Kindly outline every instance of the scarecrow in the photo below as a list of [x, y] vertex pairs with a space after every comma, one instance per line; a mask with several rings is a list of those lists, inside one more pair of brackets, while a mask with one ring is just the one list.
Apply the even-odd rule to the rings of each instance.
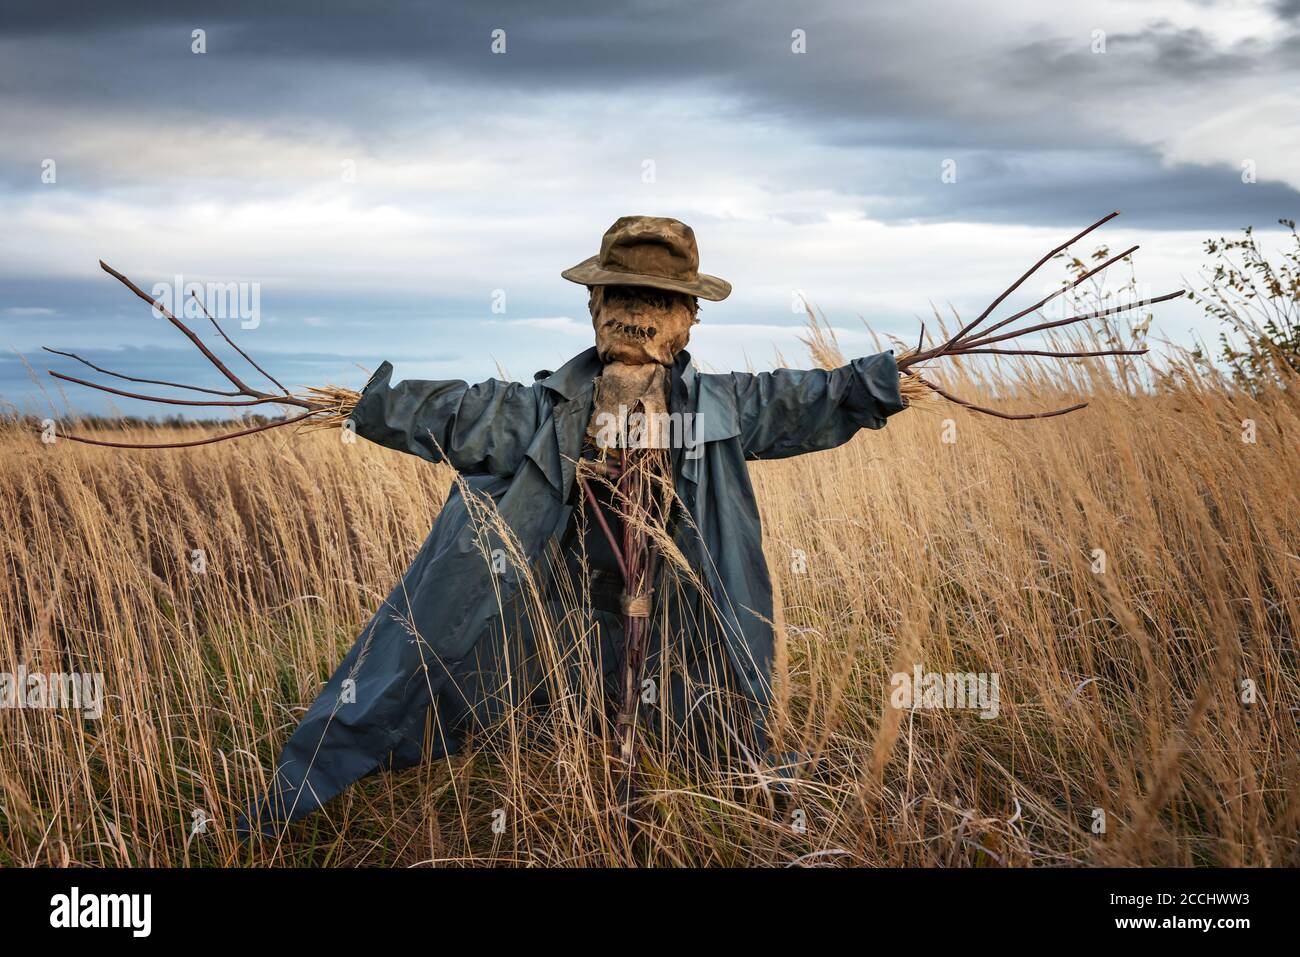
[[[1140, 354], [1145, 350], [1066, 352], [997, 347], [1008, 340], [1172, 298], [1178, 293], [994, 334], [1134, 251], [1125, 250], [1023, 311], [984, 327], [994, 309], [1049, 259], [1117, 214], [1111, 214], [1047, 254], [975, 319], [940, 344], [902, 352], [866, 356], [837, 369], [710, 374], [696, 370], [686, 349], [700, 300], [723, 301], [732, 287], [701, 271], [693, 229], [672, 218], [621, 217], [605, 233], [598, 253], [561, 274], [587, 288], [596, 344], [532, 382], [391, 381], [392, 366], [384, 361], [360, 393], [326, 386], [292, 394], [214, 326], [223, 339], [279, 390], [255, 390], [218, 358], [189, 327], [121, 274], [100, 264], [182, 331], [234, 388], [232, 392], [137, 378], [91, 366], [116, 378], [208, 393], [220, 398], [174, 399], [122, 390], [55, 372], [57, 377], [123, 396], [183, 405], [291, 407], [295, 414], [218, 436], [149, 446], [69, 435], [75, 441], [126, 448], [196, 446], [294, 424], [344, 426], [378, 444], [452, 466], [459, 474], [426, 542], [305, 715], [277, 762], [271, 791], [255, 803], [240, 829], [264, 831], [305, 816], [366, 775], [452, 754], [521, 704], [545, 704], [554, 693], [553, 670], [539, 663], [538, 628], [526, 605], [577, 595], [588, 623], [571, 636], [598, 663], [610, 738], [626, 805], [635, 794], [638, 731], [656, 709], [670, 716], [656, 725], [693, 746], [720, 749], [758, 767], [766, 752], [774, 645], [772, 588], [763, 556], [759, 514], [746, 463], [839, 447], [862, 429], [879, 429], [911, 401], [931, 393], [981, 413], [1011, 419], [1046, 418], [1082, 409], [1083, 403], [1045, 412], [1011, 413], [972, 404], [919, 374], [918, 365], [947, 357], [983, 354], [1082, 356]], [[665, 675], [657, 696], [644, 695], [646, 673]], [[711, 705], [712, 699], [741, 701], [738, 712]]]

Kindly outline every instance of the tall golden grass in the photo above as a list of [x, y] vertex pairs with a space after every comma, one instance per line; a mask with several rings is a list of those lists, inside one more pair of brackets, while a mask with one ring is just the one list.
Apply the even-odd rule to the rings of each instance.
[[[1295, 639], [1300, 619], [1300, 416], [1294, 383], [1248, 396], [1181, 363], [1154, 389], [1095, 361], [1060, 369], [1021, 363], [952, 373], [964, 396], [1017, 409], [1088, 396], [1088, 410], [1060, 419], [1017, 424], [972, 415], [944, 403], [921, 403], [837, 450], [753, 467], [784, 638], [772, 731], [781, 749], [819, 756], [784, 796], [705, 762], [650, 774], [644, 794], [654, 824], [628, 845], [603, 807], [605, 763], [598, 743], [578, 736], [525, 743], [508, 727], [504, 744], [367, 780], [279, 839], [241, 846], [232, 832], [236, 814], [264, 788], [280, 745], [424, 539], [453, 479], [451, 471], [331, 433], [275, 434], [190, 451], [130, 452], [40, 441], [11, 421], [0, 434], [4, 575], [0, 587], [0, 668], [103, 673], [109, 701], [99, 722], [58, 710], [0, 711], [0, 863], [8, 865], [418, 865], [427, 863], [777, 865], [1275, 865], [1300, 863], [1300, 698]], [[1000, 713], [990, 721], [969, 710], [899, 710], [890, 705], [890, 675], [922, 669], [1000, 675]], [[814, 357], [834, 362], [833, 344], [822, 340]]]

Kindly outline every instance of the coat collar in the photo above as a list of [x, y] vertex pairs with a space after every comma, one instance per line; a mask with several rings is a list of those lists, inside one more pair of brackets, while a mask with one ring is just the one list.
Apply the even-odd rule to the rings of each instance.
[[[603, 365], [594, 346], [572, 357], [558, 370], [540, 380], [540, 385], [557, 393], [567, 400], [572, 399], [588, 387], [600, 373]], [[688, 391], [693, 392], [695, 373], [689, 352], [682, 350], [675, 358], [674, 369], [680, 376]]]
[[[538, 465], [560, 497], [567, 496], [573, 484], [576, 459], [580, 453], [591, 410], [590, 402], [594, 381], [603, 367], [595, 348], [591, 347], [567, 361], [560, 369], [535, 383], [561, 397], [555, 404], [551, 421], [553, 427], [538, 435], [526, 454]], [[695, 411], [697, 378], [689, 353], [683, 350], [676, 357], [671, 377], [670, 410], [684, 412]], [[684, 469], [694, 481], [698, 465], [695, 460], [690, 460]], [[680, 462], [680, 449], [674, 458]]]
[[572, 398], [592, 383], [603, 367], [594, 345], [570, 359], [558, 370], [540, 381], [540, 385], [557, 393], [567, 400]]
[[[539, 432], [526, 454], [539, 467], [559, 496], [566, 497], [573, 485], [576, 460], [581, 450], [585, 430], [591, 413], [590, 402], [594, 381], [603, 366], [593, 346], [573, 357], [558, 370], [535, 383], [558, 395], [561, 400], [555, 403], [550, 428]], [[724, 440], [740, 434], [734, 396], [725, 377], [698, 375], [688, 352], [683, 350], [676, 358], [672, 372], [669, 401], [670, 412], [700, 412], [696, 423], [695, 440], [702, 443]], [[674, 472], [684, 481], [696, 485], [700, 482], [701, 455], [686, 456], [679, 447], [673, 454]], [[679, 484], [679, 493], [686, 488]]]

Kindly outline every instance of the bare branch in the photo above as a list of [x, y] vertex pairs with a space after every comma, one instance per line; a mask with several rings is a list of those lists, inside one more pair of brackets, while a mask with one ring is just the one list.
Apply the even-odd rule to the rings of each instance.
[[50, 376], [104, 392], [129, 398], [172, 405], [219, 407], [243, 407], [267, 404], [287, 404], [309, 409], [313, 408], [307, 401], [290, 396], [268, 396], [250, 399], [197, 400], [152, 396], [129, 392], [50, 370]]
[[237, 376], [182, 322], [177, 318], [156, 299], [146, 293], [128, 278], [105, 263], [101, 259], [100, 264], [102, 269], [121, 282], [139, 297], [152, 305], [190, 340], [213, 365], [244, 395], [263, 397], [267, 394], [253, 390]]
[[1128, 350], [1122, 349], [1072, 352], [1024, 349], [1012, 349], [978, 348], [976, 349], [964, 349], [954, 354], [967, 355], [987, 354], [998, 355], [1016, 355], [1039, 356], [1059, 358], [1080, 358], [1097, 357], [1113, 355], [1117, 356], [1130, 355], [1145, 355], [1150, 350], [1144, 349], [1136, 349]]
[[947, 400], [976, 412], [1008, 420], [1026, 420], [1050, 418], [1071, 413], [1087, 407], [1088, 403], [1084, 402], [1064, 408], [1045, 412], [1033, 413], [1007, 413], [977, 405], [952, 394], [926, 379], [916, 376], [920, 382]]
[[224, 340], [251, 365], [286, 395], [291, 394], [275, 377], [271, 375], [254, 360], [227, 335], [217, 321], [209, 312], [206, 307], [191, 289], [191, 295]]
[[1054, 299], [1062, 295], [1116, 262], [1130, 255], [1141, 247], [1135, 245], [1080, 276], [1071, 283], [1063, 286], [1035, 304], [995, 324], [982, 332], [981, 336], [986, 336], [1031, 313], [1035, 312]]
[[1144, 306], [1179, 298], [1185, 296], [1185, 290], [1175, 292], [1127, 304], [1112, 307], [1081, 315], [1031, 326], [997, 336], [968, 341], [962, 344], [961, 348], [955, 351], [959, 353], [963, 350], [982, 346], [1081, 321], [1104, 317]]
[[293, 406], [305, 411], [288, 419], [190, 442], [152, 444], [146, 443], [116, 442], [71, 435], [65, 437], [73, 441], [116, 448], [181, 448], [210, 444], [260, 432], [317, 417], [326, 424], [335, 424], [341, 420], [341, 404], [350, 392], [336, 389], [311, 390], [321, 394], [304, 398], [295, 396], [230, 339], [196, 295], [194, 299], [225, 341], [258, 371], [279, 388], [283, 395], [264, 392], [249, 387], [208, 348], [189, 327], [125, 276], [100, 261], [100, 266], [139, 297], [153, 306], [187, 337], [238, 391], [230, 392], [162, 380], [130, 376], [101, 367], [76, 354], [46, 347], [46, 351], [73, 359], [101, 373], [130, 382], [147, 383], [219, 396], [220, 400], [207, 400], [166, 397], [128, 391], [50, 370], [50, 376], [113, 395], [172, 406], [241, 408], [263, 405]]
[[194, 441], [156, 444], [117, 442], [93, 439], [82, 436], [64, 434], [60, 438], [80, 443], [115, 448], [140, 449], [156, 449], [185, 448], [205, 445], [249, 435], [297, 423], [311, 416], [312, 411], [283, 420], [264, 424], [244, 430]]
[[158, 384], [170, 387], [200, 392], [219, 396], [238, 397], [242, 393], [222, 391], [161, 380], [156, 380], [125, 375], [99, 366], [74, 353], [59, 350], [46, 346], [41, 346], [45, 351], [55, 354], [71, 358], [99, 372], [128, 381], [150, 384]]
[[960, 340], [976, 328], [1013, 292], [1050, 259], [1107, 222], [1119, 215], [1119, 211], [1114, 211], [1096, 222], [1046, 254], [1041, 259], [995, 299], [977, 318], [959, 331], [950, 342], [955, 342]]

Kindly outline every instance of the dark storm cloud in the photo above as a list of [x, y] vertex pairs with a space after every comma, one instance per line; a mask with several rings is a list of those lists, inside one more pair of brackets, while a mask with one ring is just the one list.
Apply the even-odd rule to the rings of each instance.
[[[28, 36], [35, 45], [17, 80], [27, 96], [50, 100], [73, 94], [100, 103], [116, 98], [147, 99], [156, 109], [195, 107], [261, 115], [316, 104], [321, 120], [371, 124], [376, 131], [411, 118], [371, 99], [354, 103], [349, 86], [366, 81], [348, 71], [368, 67], [416, 75], [448, 88], [450, 112], [459, 88], [499, 92], [551, 90], [598, 94], [635, 89], [723, 93], [740, 98], [747, 112], [779, 117], [812, 134], [865, 124], [884, 144], [921, 141], [946, 129], [972, 147], [1026, 148], [1042, 138], [1043, 111], [1004, 110], [997, 104], [974, 101], [964, 94], [974, 79], [1006, 75], [1051, 84], [1065, 48], [1024, 46], [1024, 66], [995, 49], [955, 48], [951, 35], [925, 28], [919, 17], [884, 17], [841, 3], [762, 5], [739, 3], [642, 2], [616, 4], [532, 3], [367, 5], [347, 3], [230, 4], [217, 8], [205, 3], [141, 4], [115, 16], [98, 5], [39, 5], [10, 16], [3, 32]], [[39, 44], [75, 45], [79, 70], [70, 71]], [[196, 59], [189, 53], [189, 32], [196, 27], [208, 31], [208, 57]], [[507, 30], [508, 56], [489, 55], [489, 34], [495, 27]], [[1085, 138], [1077, 126], [1056, 125], [1054, 144]], [[808, 54], [791, 55], [791, 31], [806, 31]], [[997, 126], [977, 122], [988, 108], [1000, 114]], [[1074, 44], [1086, 53], [1088, 36], [1079, 36]]]
[[[1089, 38], [1010, 33], [987, 43], [953, 44], [952, 34], [922, 28], [917, 16], [885, 15], [840, 4], [771, 5], [646, 1], [622, 4], [501, 2], [487, 4], [279, 3], [142, 2], [120, 9], [100, 3], [32, 5], [6, 11], [0, 21], [4, 36], [25, 38], [0, 82], [10, 100], [61, 105], [77, 102], [159, 117], [160, 135], [181, 115], [219, 125], [222, 117], [247, 117], [299, 127], [334, 126], [368, 138], [399, 137], [408, 128], [511, 107], [512, 94], [545, 90], [586, 94], [648, 89], [686, 97], [713, 94], [731, 97], [736, 120], [773, 117], [813, 143], [915, 154], [901, 177], [912, 189], [892, 191], [864, 213], [889, 220], [1073, 221], [1102, 194], [1138, 213], [1152, 227], [1271, 221], [1280, 205], [1294, 212], [1295, 191], [1277, 184], [1243, 192], [1233, 170], [1162, 166], [1151, 149], [1134, 146], [1096, 120], [1098, 111], [1155, 81], [1175, 83], [1258, 71], [1266, 56], [1293, 57], [1293, 45], [1245, 41], [1221, 50], [1202, 31], [1157, 21], [1140, 31], [1112, 32], [1104, 57], [1091, 53]], [[964, 188], [938, 190], [935, 157], [971, 157]], [[443, 93], [424, 115], [412, 115], [402, 94], [420, 85]], [[489, 55], [490, 30], [507, 30], [508, 56]], [[189, 31], [208, 31], [208, 56], [189, 54]], [[30, 179], [0, 165], [0, 186], [31, 188]], [[807, 30], [808, 54], [790, 54], [790, 32]], [[1130, 161], [1119, 166], [1095, 155], [1127, 149]], [[1289, 15], [1296, 0], [1285, 0], [1277, 12]], [[88, 168], [84, 181], [95, 183], [100, 172]]]
[[[387, 355], [368, 355], [377, 338], [439, 373], [486, 374], [498, 348], [516, 373], [548, 364], [570, 341], [521, 323], [507, 337], [486, 310], [487, 291], [510, 285], [512, 318], [581, 316], [581, 302], [554, 274], [589, 248], [612, 217], [647, 197], [736, 247], [769, 230], [846, 263], [854, 252], [838, 248], [856, 214], [888, 225], [965, 223], [1077, 228], [1118, 207], [1126, 229], [1217, 234], [1300, 214], [1287, 134], [1277, 132], [1300, 63], [1299, 0], [1237, 14], [1210, 2], [1194, 6], [1099, 5], [1096, 27], [1107, 30], [1105, 55], [1092, 52], [1092, 18], [1073, 7], [1041, 13], [1010, 0], [985, 5], [719, 2], [535, 3], [204, 2], [145, 0], [133, 4], [55, 3], [0, 6], [0, 215], [12, 215], [0, 264], [0, 343], [50, 366], [41, 342], [132, 362], [134, 373], [181, 380], [207, 370], [94, 268], [102, 254], [143, 281], [196, 263], [265, 282], [268, 319], [247, 344], [291, 381], [351, 384]], [[783, 302], [807, 269], [765, 249], [749, 283]], [[627, 189], [620, 163], [633, 167], [662, 148], [663, 194]], [[739, 292], [729, 307], [773, 327], [790, 320], [787, 308]], [[20, 361], [0, 357], [0, 396], [35, 395]], [[354, 157], [380, 174], [338, 191], [339, 157]], [[1236, 148], [1260, 159], [1258, 184], [1242, 183]], [[58, 187], [40, 183], [42, 158], [58, 157]], [[507, 30], [508, 55], [489, 53], [492, 29]], [[193, 29], [207, 31], [207, 55], [190, 53]], [[793, 29], [807, 31], [807, 54], [790, 53]], [[940, 179], [944, 161], [956, 162], [956, 183]], [[262, 245], [230, 223], [274, 236]], [[112, 349], [124, 341], [150, 345], [127, 355]], [[1174, 123], [1164, 116], [1166, 104], [1182, 104]], [[358, 265], [338, 270], [340, 250]], [[236, 256], [247, 242], [261, 258]], [[439, 267], [425, 283], [423, 260]]]
[[[42, 5], [11, 13], [0, 21], [4, 34], [27, 37], [34, 45], [65, 44], [76, 48], [81, 71], [61, 70], [45, 56], [34, 56], [10, 82], [32, 97], [52, 99], [73, 92], [99, 102], [117, 96], [143, 97], [164, 105], [170, 97], [158, 97], [160, 75], [166, 75], [166, 91], [180, 103], [192, 100], [187, 89], [203, 89], [203, 105], [239, 111], [275, 110], [280, 98], [311, 99], [321, 83], [346, 106], [350, 67], [380, 67], [395, 74], [406, 71], [452, 87], [536, 91], [544, 89], [611, 93], [632, 88], [714, 88], [744, 95], [754, 105], [801, 117], [825, 114], [849, 117], [904, 115], [915, 102], [916, 84], [902, 82], [893, 74], [888, 40], [862, 19], [807, 5], [787, 11], [737, 3], [705, 4], [652, 2], [603, 4], [500, 2], [488, 4], [402, 4], [300, 3], [210, 5], [209, 3], [136, 4], [118, 16], [97, 5]], [[207, 30], [209, 59], [199, 63], [189, 54], [189, 31], [196, 28]], [[813, 53], [796, 61], [790, 52], [791, 29], [807, 29]], [[280, 81], [262, 97], [226, 96], [266, 81], [262, 71], [273, 71]], [[489, 35], [496, 28], [507, 30], [508, 56], [489, 55]], [[366, 119], [384, 123], [383, 112]]]
[[[1190, 229], [1199, 231], [1273, 225], [1280, 216], [1300, 216], [1300, 193], [1278, 182], [1242, 183], [1240, 171], [1220, 166], [1181, 165], [1167, 168], [1149, 151], [1089, 153], [1083, 156], [1053, 151], [953, 153], [958, 178], [955, 183], [941, 183], [938, 172], [942, 151], [933, 150], [896, 162], [892, 193], [875, 198], [864, 210], [868, 217], [890, 223], [958, 221], [1037, 225], [1085, 223], [1114, 208], [1123, 211], [1125, 226], [1136, 229]], [[854, 192], [868, 191], [871, 183], [859, 181], [844, 186]]]
[[[974, 78], [996, 76], [1035, 84], [1020, 91], [1062, 90], [1090, 63], [1094, 82], [1105, 82], [1098, 63], [1121, 73], [1152, 72], [1177, 78], [1210, 72], [1252, 70], [1271, 49], [1262, 41], [1246, 39], [1227, 51], [1216, 48], [1204, 31], [1158, 20], [1139, 32], [1110, 32], [1108, 59], [1101, 61], [1091, 52], [1091, 36], [1022, 38], [1011, 32], [981, 51], [977, 33], [955, 50], [951, 33], [926, 28], [923, 5], [911, 16], [880, 16], [869, 9], [834, 2], [779, 4], [673, 2], [648, 0], [611, 4], [497, 0], [491, 3], [325, 3], [290, 0], [277, 3], [134, 3], [122, 11], [101, 3], [32, 5], [0, 16], [0, 28], [6, 34], [93, 44], [123, 68], [102, 70], [96, 79], [109, 85], [138, 83], [158, 92], [158, 59], [186, 60], [191, 28], [207, 30], [210, 54], [268, 62], [288, 62], [296, 71], [370, 64], [411, 69], [444, 82], [509, 88], [614, 91], [635, 86], [670, 89], [678, 85], [712, 84], [787, 115], [833, 119], [916, 118], [916, 109], [925, 107], [931, 119], [967, 115], [975, 104], [962, 93]], [[497, 27], [508, 31], [509, 56], [488, 55], [489, 32]], [[789, 53], [793, 28], [807, 31], [808, 55], [796, 58]], [[209, 85], [211, 78], [168, 74], [166, 83]], [[1291, 16], [1300, 0], [1281, 0], [1278, 15]], [[238, 84], [240, 78], [227, 72], [223, 82]]]
[[1158, 20], [1139, 31], [1106, 33], [1104, 53], [1095, 53], [1088, 43], [1073, 42], [1059, 37], [1041, 37], [1014, 47], [1006, 57], [1005, 76], [1016, 81], [1035, 84], [1035, 89], [1063, 93], [1069, 90], [1081, 92], [1093, 87], [1119, 92], [1136, 84], [1151, 84], [1158, 80], [1182, 82], [1213, 81], [1217, 77], [1252, 75], [1286, 65], [1300, 65], [1294, 47], [1288, 45], [1285, 38], [1266, 42], [1257, 38], [1247, 38], [1227, 48], [1220, 48], [1205, 31]]
[[1278, 16], [1284, 19], [1291, 20], [1300, 20], [1300, 0], [1275, 0], [1274, 8]]

